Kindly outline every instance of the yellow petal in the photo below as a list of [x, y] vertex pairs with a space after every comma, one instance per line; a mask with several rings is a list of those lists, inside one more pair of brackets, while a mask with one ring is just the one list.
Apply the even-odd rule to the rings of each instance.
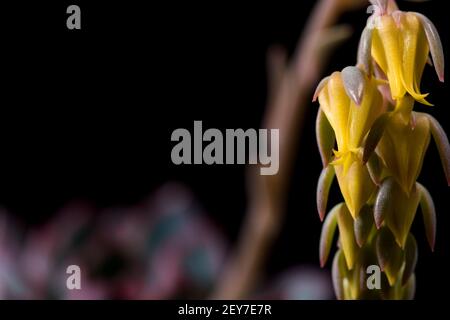
[[383, 104], [382, 97], [377, 88], [379, 82], [374, 78], [363, 77], [364, 85], [364, 89], [360, 105], [358, 105], [347, 95], [341, 73], [336, 71], [329, 78], [328, 82], [322, 89], [319, 95], [319, 100], [321, 107], [332, 127], [336, 137], [339, 153], [344, 154], [350, 150], [360, 148], [365, 137], [376, 119], [383, 112]]
[[375, 186], [370, 177], [367, 167], [363, 165], [362, 161], [352, 154], [351, 157], [352, 160], [346, 169], [344, 164], [335, 165], [336, 174], [339, 185], [345, 201], [350, 212], [354, 219], [357, 217], [362, 207], [369, 199], [375, 189]]
[[354, 223], [352, 217], [347, 209], [345, 204], [340, 207], [337, 216], [337, 220], [339, 229], [341, 246], [343, 251], [348, 269], [350, 270], [353, 268], [355, 261], [355, 256], [357, 252], [357, 246], [354, 234]]
[[410, 194], [405, 193], [399, 185], [395, 184], [391, 196], [392, 202], [390, 206], [388, 206], [388, 212], [386, 212], [386, 223], [388, 227], [394, 235], [397, 243], [401, 248], [404, 248], [406, 241], [408, 235], [419, 205], [420, 195], [417, 188], [413, 188]]
[[392, 175], [400, 185], [405, 193], [409, 194], [421, 170], [425, 153], [430, 141], [430, 130], [428, 118], [420, 114], [415, 114], [416, 120], [415, 128], [409, 122], [405, 123], [399, 114], [395, 114], [389, 123], [377, 148], [377, 152]]
[[372, 48], [372, 54], [375, 60], [383, 71], [387, 75], [390, 85], [392, 98], [397, 99], [403, 97], [406, 91], [402, 82], [402, 45], [400, 39], [402, 37], [392, 16], [385, 15], [379, 17], [376, 23], [376, 27], [373, 33]]
[[360, 106], [355, 105], [355, 104], [352, 100], [350, 106], [349, 131], [349, 148], [357, 148], [362, 146], [363, 140], [375, 121], [381, 113], [383, 106], [382, 97], [380, 93], [377, 89], [377, 81], [372, 77], [371, 79], [367, 79], [362, 102]]
[[330, 76], [327, 84], [319, 95], [319, 102], [326, 116], [334, 130], [339, 151], [345, 149], [348, 144], [348, 133], [347, 126], [349, 114], [350, 99], [346, 93], [341, 76], [339, 72], [335, 72]]
[[401, 30], [403, 57], [402, 82], [407, 92], [419, 102], [428, 105], [432, 105], [424, 99], [429, 94], [421, 94], [419, 88], [420, 78], [424, 68], [429, 51], [428, 45], [422, 26], [418, 18], [413, 14], [402, 14], [401, 23]]

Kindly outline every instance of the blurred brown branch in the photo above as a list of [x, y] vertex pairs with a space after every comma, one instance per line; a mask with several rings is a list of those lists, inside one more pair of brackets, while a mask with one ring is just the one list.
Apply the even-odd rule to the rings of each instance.
[[333, 26], [340, 15], [344, 12], [367, 4], [367, 0], [320, 0], [316, 5], [307, 23], [303, 34], [291, 61], [287, 62], [287, 55], [284, 49], [279, 47], [273, 47], [268, 53], [269, 93], [266, 112], [263, 122], [263, 128], [279, 128], [280, 137], [279, 144], [279, 157], [280, 161], [278, 174], [273, 176], [261, 176], [255, 167], [248, 169], [248, 190], [249, 202], [237, 246], [231, 254], [220, 279], [213, 293], [212, 298], [219, 299], [239, 299], [248, 297], [258, 280], [266, 257], [270, 247], [280, 228], [284, 216], [285, 196], [295, 154], [294, 150], [302, 130], [306, 108], [309, 104], [313, 87], [318, 81], [323, 67], [332, 48], [337, 43], [347, 38], [351, 32], [347, 26]]

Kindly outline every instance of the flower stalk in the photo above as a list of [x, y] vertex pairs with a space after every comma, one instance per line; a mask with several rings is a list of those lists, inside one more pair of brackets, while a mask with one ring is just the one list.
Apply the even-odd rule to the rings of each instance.
[[[323, 79], [317, 87], [313, 100], [320, 103], [316, 125], [317, 140], [324, 168], [320, 176], [317, 191], [317, 203], [320, 220], [324, 221], [320, 243], [320, 263], [323, 268], [328, 260], [337, 228], [339, 232], [338, 247], [332, 265], [333, 286], [338, 299], [413, 299], [415, 291], [415, 278], [414, 271], [418, 258], [416, 241], [410, 230], [420, 206], [422, 213], [426, 236], [432, 250], [434, 249], [436, 230], [436, 214], [432, 198], [424, 186], [417, 182], [430, 140], [434, 139], [440, 154], [445, 174], [450, 186], [450, 146], [447, 136], [437, 120], [428, 114], [413, 111], [415, 102], [431, 106], [427, 94], [421, 93], [420, 86], [423, 71], [430, 55], [439, 80], [444, 82], [444, 62], [442, 45], [435, 27], [429, 19], [418, 13], [400, 11], [393, 0], [370, 1], [375, 9], [362, 33], [358, 51], [356, 66], [350, 66]], [[336, 205], [326, 214], [329, 191], [335, 176], [345, 202]], [[378, 266], [382, 272], [379, 287], [373, 288], [368, 285], [368, 271], [371, 266]]]

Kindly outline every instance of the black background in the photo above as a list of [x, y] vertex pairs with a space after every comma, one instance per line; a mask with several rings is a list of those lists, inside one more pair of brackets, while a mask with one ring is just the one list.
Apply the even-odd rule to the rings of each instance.
[[[266, 94], [266, 52], [271, 44], [282, 44], [292, 53], [314, 1], [249, 3], [235, 2], [168, 2], [161, 4], [133, 1], [31, 1], [1, 4], [1, 25], [0, 154], [0, 203], [27, 224], [42, 224], [66, 203], [74, 199], [85, 199], [100, 207], [132, 204], [141, 200], [165, 181], [176, 180], [187, 184], [231, 241], [236, 238], [245, 208], [244, 166], [174, 166], [170, 159], [172, 131], [177, 128], [192, 128], [194, 120], [202, 120], [204, 128], [259, 128], [264, 109]], [[306, 124], [297, 148], [298, 152], [290, 187], [287, 219], [269, 259], [268, 276], [300, 262], [318, 265], [318, 244], [321, 225], [315, 209], [315, 188], [321, 165], [315, 142], [314, 123], [317, 105], [307, 105]], [[436, 148], [431, 144], [419, 179], [429, 190], [435, 201], [438, 217], [438, 231], [435, 253], [430, 253], [419, 214], [413, 226], [420, 250], [417, 271], [417, 298], [442, 298], [441, 291], [450, 285], [447, 262], [450, 255], [449, 189], [446, 184]], [[416, 106], [417, 110], [432, 113], [450, 134], [450, 115], [446, 85], [439, 83], [432, 68], [427, 67], [422, 86], [436, 107]], [[367, 18], [365, 10], [345, 14], [341, 21], [353, 25], [356, 34], [334, 53], [326, 73], [354, 64], [358, 38]], [[448, 51], [448, 17], [442, 0], [411, 4], [400, 0], [401, 9], [423, 12], [434, 22], [441, 36], [446, 56]], [[82, 31], [69, 31], [66, 27], [66, 9], [69, 4], [79, 4], [82, 11]], [[337, 186], [332, 195], [331, 203], [339, 201]]]

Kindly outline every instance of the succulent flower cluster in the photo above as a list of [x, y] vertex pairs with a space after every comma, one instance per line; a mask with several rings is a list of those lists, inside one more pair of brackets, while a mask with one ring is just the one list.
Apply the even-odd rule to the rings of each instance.
[[[372, 0], [373, 11], [362, 34], [358, 50], [357, 65], [344, 68], [341, 72], [335, 72], [321, 81], [314, 95], [314, 101], [318, 98], [320, 105], [316, 126], [317, 140], [324, 168], [320, 176], [317, 191], [317, 203], [320, 219], [324, 221], [320, 242], [320, 262], [324, 267], [330, 252], [337, 226], [339, 230], [338, 249], [332, 264], [333, 285], [338, 299], [412, 299], [416, 288], [414, 271], [418, 257], [416, 240], [409, 230], [420, 205], [427, 238], [432, 250], [435, 242], [436, 218], [433, 201], [427, 189], [417, 181], [431, 136], [436, 142], [447, 179], [450, 184], [450, 146], [446, 135], [439, 123], [429, 114], [412, 111], [416, 102], [427, 105], [431, 105], [426, 99], [427, 95], [420, 92], [421, 77], [426, 63], [433, 64], [440, 81], [444, 82], [444, 62], [442, 46], [438, 33], [430, 20], [420, 13], [400, 11], [394, 1], [384, 0]], [[328, 194], [335, 176], [345, 201], [332, 208], [326, 216]], [[381, 285], [379, 289], [370, 290], [367, 286], [367, 266], [376, 265], [381, 269]]]

